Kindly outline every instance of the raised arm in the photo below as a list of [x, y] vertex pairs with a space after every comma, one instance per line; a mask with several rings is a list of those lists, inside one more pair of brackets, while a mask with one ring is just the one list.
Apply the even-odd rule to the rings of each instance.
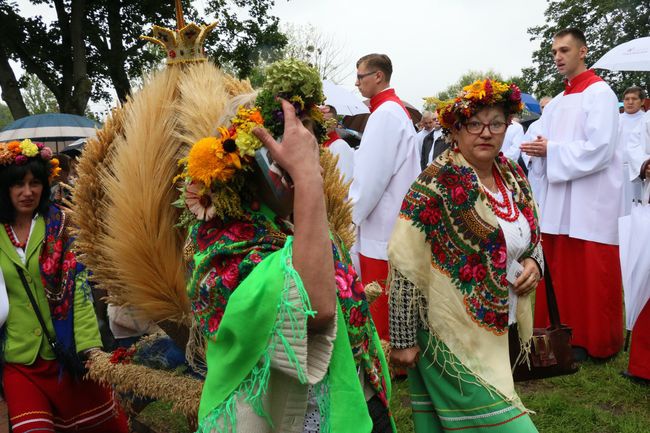
[[302, 124], [295, 114], [295, 110], [291, 104], [282, 100], [285, 122], [284, 136], [281, 143], [276, 142], [266, 130], [260, 129], [253, 130], [255, 134], [269, 150], [274, 160], [290, 175], [294, 185], [294, 203], [293, 207], [294, 223], [293, 264], [300, 276], [310, 299], [312, 307], [317, 313], [309, 322], [309, 328], [319, 330], [329, 325], [336, 312], [336, 287], [334, 277], [334, 266], [331, 242], [329, 236], [322, 177], [318, 154], [318, 145], [315, 138]]

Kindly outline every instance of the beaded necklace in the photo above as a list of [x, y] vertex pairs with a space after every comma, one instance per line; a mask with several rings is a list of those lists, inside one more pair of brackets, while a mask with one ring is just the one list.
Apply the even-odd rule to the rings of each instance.
[[12, 228], [9, 224], [5, 223], [4, 226], [6, 232], [13, 246], [24, 250], [26, 246], [27, 242], [28, 241], [22, 242], [18, 241], [13, 229]]
[[519, 217], [519, 209], [514, 203], [514, 201], [511, 202], [507, 189], [496, 168], [493, 166], [493, 174], [497, 188], [503, 197], [503, 201], [499, 201], [496, 197], [494, 197], [490, 191], [484, 187], [483, 188], [486, 193], [490, 206], [497, 217], [509, 222], [515, 222]]

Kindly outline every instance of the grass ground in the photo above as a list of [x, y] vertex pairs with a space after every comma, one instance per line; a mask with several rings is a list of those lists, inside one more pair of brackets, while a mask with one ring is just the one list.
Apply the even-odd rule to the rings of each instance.
[[[585, 362], [579, 372], [574, 375], [520, 383], [517, 387], [524, 404], [537, 413], [531, 416], [540, 433], [650, 433], [650, 387], [635, 384], [621, 377], [618, 373], [626, 368], [628, 359], [627, 354], [621, 354], [613, 360], [603, 363]], [[185, 420], [170, 413], [169, 406], [161, 403], [156, 403], [151, 405], [140, 415], [140, 419], [158, 432], [189, 433], [190, 431]], [[394, 384], [394, 394], [392, 400], [392, 407], [399, 433], [413, 433], [408, 392], [408, 386], [405, 380]]]

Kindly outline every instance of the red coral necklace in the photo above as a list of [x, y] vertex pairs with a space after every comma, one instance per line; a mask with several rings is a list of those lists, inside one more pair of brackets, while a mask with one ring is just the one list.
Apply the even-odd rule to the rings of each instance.
[[519, 218], [520, 212], [514, 201], [511, 202], [507, 189], [495, 166], [493, 169], [493, 174], [496, 185], [503, 198], [503, 201], [499, 201], [496, 197], [493, 196], [491, 192], [484, 187], [483, 188], [486, 193], [490, 206], [497, 217], [509, 222], [514, 222]]
[[6, 232], [13, 246], [24, 250], [26, 246], [27, 242], [28, 241], [22, 242], [18, 241], [18, 240], [14, 234], [13, 230], [9, 224], [5, 223], [4, 226]]

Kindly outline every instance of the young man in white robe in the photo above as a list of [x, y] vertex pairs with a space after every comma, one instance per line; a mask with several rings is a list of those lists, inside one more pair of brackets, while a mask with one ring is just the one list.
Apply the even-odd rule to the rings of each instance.
[[[558, 32], [553, 39], [552, 52], [558, 72], [565, 76], [565, 91], [555, 97], [546, 107], [541, 119], [541, 131], [539, 138], [521, 145], [521, 150], [532, 157], [529, 177], [536, 186], [544, 251], [554, 284], [562, 321], [573, 328], [573, 343], [578, 359], [584, 359], [588, 355], [595, 358], [608, 358], [619, 352], [623, 344], [622, 283], [618, 250], [618, 219], [622, 214], [622, 193], [623, 183], [621, 154], [617, 151], [618, 117], [618, 99], [608, 85], [584, 64], [587, 50], [584, 34], [578, 29], [571, 28]], [[548, 325], [548, 313], [544, 285], [537, 288], [535, 326], [542, 327]]]
[[646, 96], [644, 90], [640, 87], [634, 86], [625, 90], [623, 96], [624, 112], [620, 114], [619, 121], [618, 146], [623, 158], [624, 184], [624, 206], [626, 215], [630, 214], [632, 203], [641, 199], [642, 182], [639, 176], [639, 171], [633, 167], [628, 158], [628, 147], [634, 145], [631, 135], [641, 124], [645, 113], [642, 109], [644, 100]]
[[419, 153], [417, 146], [416, 131], [407, 109], [391, 87], [392, 64], [388, 56], [381, 54], [370, 54], [358, 59], [356, 85], [363, 97], [370, 98], [370, 113], [360, 145], [354, 156], [354, 177], [350, 190], [350, 196], [353, 206], [353, 221], [357, 228], [357, 243], [355, 247], [359, 253], [360, 271], [363, 285], [376, 281], [384, 288], [384, 293], [371, 304], [370, 310], [380, 338], [388, 341], [388, 298], [385, 292], [385, 284], [388, 273], [387, 244], [398, 216], [404, 196], [420, 172]]

